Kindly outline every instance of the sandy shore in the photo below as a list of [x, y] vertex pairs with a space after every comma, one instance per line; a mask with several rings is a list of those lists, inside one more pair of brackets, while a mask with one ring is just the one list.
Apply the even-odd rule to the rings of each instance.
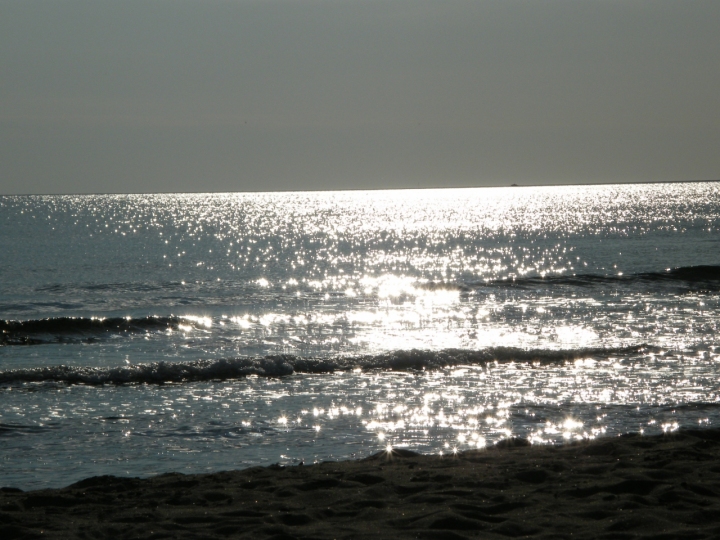
[[455, 457], [421, 456], [405, 451], [374, 456], [365, 460], [304, 466], [256, 468], [205, 475], [168, 474], [145, 480], [110, 477], [94, 477], [62, 489], [25, 492], [4, 487], [0, 493], [0, 539], [9, 540], [19, 538], [319, 538], [416, 538], [439, 539], [484, 538], [534, 538], [683, 539], [720, 538], [720, 429], [686, 431], [655, 437], [629, 436], [556, 447], [529, 447], [522, 444], [463, 453]]

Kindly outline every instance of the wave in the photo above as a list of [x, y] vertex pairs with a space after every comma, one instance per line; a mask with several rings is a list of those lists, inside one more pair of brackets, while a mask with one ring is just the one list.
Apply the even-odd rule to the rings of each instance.
[[66, 294], [76, 292], [89, 292], [108, 291], [130, 293], [142, 293], [158, 291], [174, 290], [180, 288], [184, 289], [185, 285], [183, 281], [166, 281], [162, 282], [122, 282], [100, 283], [88, 283], [78, 284], [58, 283], [42, 285], [35, 288], [35, 292], [61, 294]]
[[0, 423], [0, 437], [8, 437], [25, 435], [30, 434], [42, 433], [54, 428], [50, 426], [44, 426], [26, 425], [14, 423]]
[[252, 375], [271, 377], [280, 377], [300, 373], [319, 374], [359, 369], [364, 370], [413, 371], [432, 370], [461, 365], [484, 365], [496, 362], [501, 363], [520, 362], [527, 363], [556, 364], [586, 358], [602, 358], [646, 354], [660, 349], [646, 345], [615, 348], [589, 348], [566, 350], [528, 350], [506, 347], [495, 347], [475, 351], [471, 350], [449, 349], [439, 351], [409, 350], [396, 351], [378, 355], [369, 355], [326, 359], [301, 357], [292, 355], [279, 355], [254, 358], [237, 358], [174, 363], [162, 362], [105, 368], [58, 366], [0, 371], [0, 384], [35, 383], [51, 382], [71, 384], [99, 385], [108, 384], [156, 384], [235, 379]]
[[81, 339], [87, 340], [103, 334], [114, 333], [134, 333], [139, 332], [162, 331], [169, 329], [176, 329], [184, 319], [180, 317], [152, 317], [135, 318], [125, 317], [101, 318], [63, 317], [18, 321], [0, 320], [0, 345], [25, 345], [51, 343]]
[[697, 266], [681, 267], [673, 269], [661, 274], [657, 274], [663, 279], [673, 279], [693, 282], [720, 281], [720, 266], [708, 265], [699, 265]]
[[432, 290], [441, 289], [449, 289], [467, 292], [488, 287], [510, 287], [525, 288], [541, 286], [589, 286], [611, 284], [627, 284], [644, 283], [680, 285], [694, 289], [709, 290], [715, 291], [720, 290], [720, 266], [710, 265], [699, 265], [671, 269], [661, 272], [647, 272], [624, 275], [620, 274], [616, 275], [586, 274], [536, 276], [493, 280], [481, 282], [470, 282], [462, 284], [442, 283], [433, 282], [422, 285], [423, 288]]

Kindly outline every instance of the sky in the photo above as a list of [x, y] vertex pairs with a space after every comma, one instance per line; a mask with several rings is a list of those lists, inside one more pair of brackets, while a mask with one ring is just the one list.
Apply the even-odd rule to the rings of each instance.
[[99, 0], [0, 0], [0, 194], [199, 192], [402, 188], [710, 180], [720, 179], [720, 1], [714, 0]]

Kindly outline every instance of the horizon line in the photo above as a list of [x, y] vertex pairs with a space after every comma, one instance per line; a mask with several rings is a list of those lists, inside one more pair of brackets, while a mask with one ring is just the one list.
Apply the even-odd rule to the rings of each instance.
[[654, 184], [708, 183], [720, 182], [720, 178], [716, 179], [692, 180], [626, 181], [576, 183], [528, 184], [513, 183], [502, 185], [468, 186], [415, 187], [362, 188], [328, 189], [281, 189], [269, 191], [252, 190], [242, 191], [192, 191], [178, 192], [168, 191], [146, 192], [101, 192], [79, 193], [0, 193], [0, 197], [60, 196], [89, 196], [112, 195], [184, 195], [188, 194], [201, 195], [279, 193], [309, 193], [356, 192], [365, 191], [369, 192], [388, 191], [406, 191], [468, 189], [493, 189], [515, 187], [520, 188], [537, 187], [588, 186], [637, 185]]

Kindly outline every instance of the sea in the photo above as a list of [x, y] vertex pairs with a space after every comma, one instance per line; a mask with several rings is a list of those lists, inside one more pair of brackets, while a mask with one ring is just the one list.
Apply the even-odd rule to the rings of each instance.
[[60, 487], [96, 475], [148, 477], [169, 472], [200, 473], [277, 464], [288, 466], [360, 458], [397, 448], [444, 456], [470, 449], [488, 449], [509, 436], [549, 445], [636, 433], [647, 435], [720, 425], [720, 182], [378, 191], [0, 197], [0, 485], [29, 489]]

